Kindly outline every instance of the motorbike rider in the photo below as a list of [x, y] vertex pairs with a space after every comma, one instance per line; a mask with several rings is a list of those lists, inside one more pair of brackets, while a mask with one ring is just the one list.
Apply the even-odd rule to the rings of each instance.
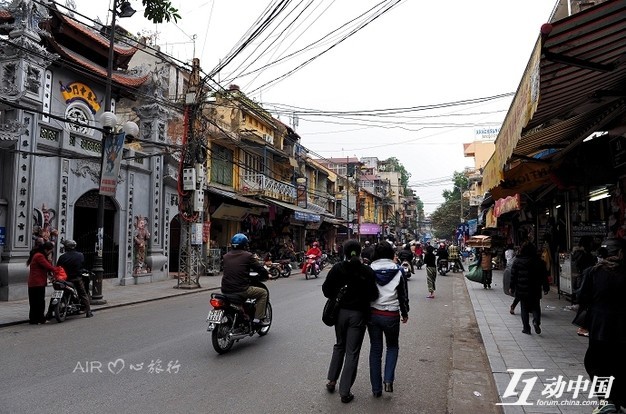
[[251, 285], [250, 277], [250, 272], [257, 272], [260, 281], [268, 280], [268, 271], [258, 262], [253, 254], [247, 250], [249, 243], [247, 236], [241, 233], [237, 233], [232, 237], [231, 242], [232, 250], [223, 256], [223, 274], [221, 284], [221, 290], [223, 294], [235, 294], [256, 299], [256, 309], [253, 323], [262, 326], [269, 326], [269, 322], [264, 320], [268, 295], [267, 289]]
[[[322, 252], [320, 248], [319, 247], [319, 243], [317, 242], [313, 242], [312, 246], [305, 254], [305, 258], [308, 258], [309, 254], [315, 256], [316, 263], [319, 268]], [[302, 273], [306, 273], [306, 261], [305, 259], [302, 269]]]
[[451, 244], [448, 248], [448, 254], [450, 262], [456, 263], [459, 268], [461, 271], [465, 271], [465, 270], [460, 259], [459, 251], [459, 247], [457, 245]]
[[423, 262], [423, 256], [424, 252], [421, 243], [417, 242], [414, 249], [414, 253], [418, 260]]
[[365, 245], [361, 253], [361, 255], [364, 264], [370, 264], [373, 260], [373, 258], [375, 250], [373, 246], [371, 245], [370, 241], [365, 241]]
[[399, 250], [397, 254], [400, 264], [401, 264], [405, 261], [409, 263], [410, 267], [410, 271], [413, 275], [414, 273], [413, 260], [413, 252], [412, 254], [410, 243], [409, 245], [408, 243], [404, 245], [403, 249]]
[[438, 247], [436, 251], [437, 261], [437, 268], [441, 267], [440, 266], [439, 264], [442, 259], [444, 260], [448, 260], [449, 256], [448, 251], [444, 242], [441, 242]]
[[90, 306], [90, 300], [81, 275], [82, 270], [84, 267], [84, 254], [76, 250], [77, 244], [74, 240], [68, 239], [62, 242], [66, 251], [57, 260], [57, 266], [62, 266], [67, 275], [67, 281], [71, 282], [77, 291], [79, 298], [85, 309], [86, 317], [89, 318], [93, 316]]

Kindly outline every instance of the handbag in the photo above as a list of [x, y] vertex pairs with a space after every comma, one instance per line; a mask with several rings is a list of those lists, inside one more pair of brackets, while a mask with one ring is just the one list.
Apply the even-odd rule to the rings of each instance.
[[469, 265], [469, 267], [468, 271], [465, 275], [466, 278], [471, 281], [479, 283], [483, 283], [483, 272], [481, 267], [480, 266], [480, 261], [477, 261]]
[[334, 298], [329, 298], [326, 303], [323, 309], [322, 318], [323, 323], [328, 326], [333, 326], [336, 324], [340, 307], [340, 303], [347, 290], [347, 285], [342, 287]]

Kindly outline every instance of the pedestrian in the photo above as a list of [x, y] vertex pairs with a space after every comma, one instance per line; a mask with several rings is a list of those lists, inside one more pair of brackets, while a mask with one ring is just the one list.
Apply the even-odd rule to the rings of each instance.
[[589, 342], [584, 361], [586, 371], [591, 379], [614, 377], [610, 393], [605, 400], [601, 401], [594, 413], [617, 413], [621, 408], [626, 408], [626, 354], [624, 350], [626, 343], [626, 309], [623, 304], [623, 300], [626, 295], [626, 267], [625, 263], [626, 243], [623, 239], [607, 239], [602, 244], [608, 251], [608, 257], [591, 268], [587, 271], [579, 293], [579, 302], [587, 307], [587, 316], [589, 335]]
[[378, 298], [379, 294], [373, 270], [368, 266], [360, 262], [361, 247], [358, 241], [351, 239], [345, 242], [343, 246], [344, 253], [349, 260], [337, 263], [331, 268], [322, 286], [323, 295], [328, 298], [334, 298], [342, 287], [347, 287], [339, 306], [340, 307], [335, 330], [336, 339], [328, 372], [326, 388], [331, 393], [335, 391], [337, 380], [339, 380], [339, 391], [342, 403], [348, 403], [354, 399], [351, 388], [356, 378], [360, 353], [370, 312], [370, 303]]
[[57, 266], [62, 266], [67, 275], [67, 280], [73, 284], [78, 294], [80, 301], [84, 306], [86, 317], [89, 318], [93, 316], [90, 306], [90, 300], [81, 273], [84, 267], [84, 254], [76, 250], [77, 243], [73, 240], [69, 239], [62, 242], [65, 248], [65, 252], [57, 259]]
[[436, 289], [436, 285], [435, 283], [437, 275], [436, 261], [436, 257], [434, 253], [434, 248], [429, 245], [426, 248], [426, 253], [424, 256], [424, 264], [426, 265], [427, 281], [427, 285], [429, 293], [428, 298], [433, 298], [435, 297], [434, 293]]
[[37, 246], [32, 249], [26, 263], [27, 266], [30, 266], [27, 284], [30, 310], [29, 311], [29, 324], [43, 324], [47, 322], [44, 314], [45, 310], [45, 289], [48, 282], [48, 272], [54, 272], [54, 267], [48, 258], [52, 253], [54, 246], [52, 242], [47, 241]]
[[483, 275], [483, 285], [484, 289], [491, 289], [492, 279], [492, 256], [491, 252], [489, 248], [482, 248], [479, 256], [479, 260]]
[[[503, 273], [503, 285], [506, 294], [509, 294], [510, 282], [511, 268], [513, 264], [515, 257], [515, 250], [512, 244], [508, 244], [504, 252], [505, 259], [506, 265], [505, 269]], [[513, 315], [515, 314], [515, 309], [520, 300], [515, 296], [512, 303], [510, 306], [509, 313]]]
[[577, 314], [575, 319], [578, 323], [577, 335], [588, 337], [588, 331], [585, 324], [586, 318], [586, 307], [581, 305], [576, 297], [578, 293], [583, 280], [586, 274], [585, 271], [596, 264], [597, 260], [591, 252], [593, 243], [593, 238], [588, 235], [583, 235], [580, 239], [577, 248], [572, 252], [571, 261], [574, 265], [577, 275], [572, 279], [573, 288], [578, 307]]
[[521, 316], [523, 327], [522, 333], [531, 335], [529, 316], [531, 312], [533, 315], [533, 325], [536, 333], [541, 334], [541, 315], [540, 302], [542, 295], [542, 288], [545, 295], [549, 292], [549, 287], [546, 268], [543, 260], [538, 256], [536, 246], [530, 242], [523, 245], [519, 255], [515, 259], [511, 268], [511, 274], [510, 293], [514, 293], [516, 298], [521, 302]]
[[[371, 317], [367, 326], [370, 339], [370, 353], [369, 357], [370, 369], [370, 378], [373, 395], [378, 398], [382, 396], [383, 384], [385, 392], [393, 392], [393, 384], [395, 377], [395, 370], [398, 358], [399, 348], [400, 321], [405, 324], [408, 320], [409, 304], [407, 281], [402, 270], [394, 261], [394, 251], [388, 243], [383, 243], [375, 247], [374, 261], [370, 265], [375, 274], [379, 295], [378, 299], [371, 303]], [[382, 372], [383, 334], [386, 342], [386, 351], [384, 376]]]
[[364, 264], [370, 264], [373, 260], [374, 252], [374, 248], [369, 241], [365, 241], [364, 246], [364, 247], [361, 253], [361, 257], [363, 261]]

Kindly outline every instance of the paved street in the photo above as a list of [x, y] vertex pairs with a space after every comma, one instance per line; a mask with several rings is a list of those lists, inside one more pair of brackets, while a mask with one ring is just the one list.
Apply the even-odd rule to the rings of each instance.
[[[457, 274], [438, 278], [437, 299], [426, 300], [425, 270], [421, 270], [410, 280], [411, 310], [409, 324], [402, 326], [400, 358], [394, 394], [377, 401], [371, 397], [367, 364], [368, 343], [366, 337], [357, 380], [353, 391], [357, 398], [348, 406], [341, 405], [337, 395], [329, 395], [322, 389], [333, 342], [333, 331], [319, 322], [323, 299], [320, 289], [324, 274], [319, 279], [306, 281], [301, 275], [269, 282], [275, 314], [274, 324], [269, 336], [247, 338], [237, 343], [229, 354], [219, 357], [211, 347], [204, 320], [208, 305], [209, 292], [173, 290], [176, 280], [129, 287], [105, 286], [104, 294], [109, 306], [120, 306], [133, 301], [144, 301], [167, 295], [183, 295], [167, 299], [114, 308], [96, 309], [96, 317], [90, 320], [74, 316], [61, 325], [53, 321], [44, 326], [12, 325], [0, 328], [0, 346], [9, 352], [10, 358], [0, 374], [0, 412], [45, 412], [54, 411], [97, 412], [127, 412], [130, 406], [136, 412], [205, 412], [211, 404], [219, 404], [221, 412], [335, 412], [340, 409], [350, 412], [437, 413], [485, 412], [526, 413], [590, 413], [593, 407], [536, 405], [538, 400], [547, 401], [540, 393], [561, 374], [566, 382], [586, 373], [582, 363], [587, 340], [577, 336], [571, 322], [574, 312], [565, 309], [567, 302], [552, 292], [543, 301], [543, 335], [522, 335], [519, 315], [509, 315], [508, 309], [511, 299], [501, 291], [501, 272], [494, 273], [494, 289], [489, 291]], [[528, 399], [532, 406], [495, 406], [509, 383], [512, 369], [543, 369]], [[19, 310], [19, 304], [0, 303], [0, 323], [10, 323], [8, 314]], [[219, 286], [220, 277], [202, 277], [203, 291]], [[233, 388], [246, 387], [245, 399], [232, 398]], [[62, 399], [69, 388], [86, 397]], [[156, 373], [158, 366], [149, 364], [158, 360], [164, 372]], [[22, 321], [27, 314], [27, 303], [22, 305]], [[507, 397], [502, 402], [515, 402], [517, 397]]]

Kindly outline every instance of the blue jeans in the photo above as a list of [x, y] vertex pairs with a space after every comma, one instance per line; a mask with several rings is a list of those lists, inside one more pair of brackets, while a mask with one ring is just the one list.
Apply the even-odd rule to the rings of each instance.
[[382, 379], [381, 381], [382, 372], [383, 334], [385, 338], [387, 350], [385, 362], [384, 379], [384, 383], [393, 383], [395, 376], [395, 372], [399, 351], [400, 315], [394, 316], [385, 316], [376, 314], [372, 314], [368, 326], [368, 331], [370, 339], [370, 353], [369, 357], [370, 369], [370, 377], [373, 393], [382, 392]]

